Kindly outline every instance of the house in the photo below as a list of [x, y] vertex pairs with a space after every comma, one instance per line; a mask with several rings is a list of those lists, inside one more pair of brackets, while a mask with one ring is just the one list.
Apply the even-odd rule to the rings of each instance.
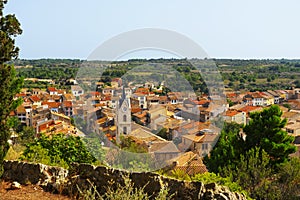
[[229, 122], [229, 123], [232, 122], [236, 122], [236, 123], [245, 125], [246, 123], [246, 113], [242, 111], [236, 110], [227, 110], [224, 117], [224, 121]]
[[286, 131], [287, 132], [292, 135], [295, 136], [300, 136], [300, 123], [296, 122], [296, 123], [286, 125], [285, 127]]
[[171, 95], [169, 96], [168, 96], [170, 103], [174, 105], [178, 104], [178, 99], [175, 95]]
[[154, 105], [159, 105], [159, 96], [147, 96], [146, 100], [147, 98], [147, 103], [149, 106]]
[[122, 79], [120, 78], [113, 78], [111, 81], [111, 86], [115, 88], [117, 88], [121, 86], [122, 84]]
[[41, 106], [42, 101], [41, 100], [37, 95], [33, 95], [29, 97], [30, 102], [31, 100], [32, 105]]
[[264, 97], [264, 101], [263, 106], [269, 106], [274, 104], [275, 103], [275, 99], [274, 96], [266, 92], [260, 92], [260, 95]]
[[84, 90], [78, 85], [71, 85], [71, 91], [74, 97], [78, 97], [84, 94]]
[[34, 88], [33, 90], [32, 88], [32, 94], [34, 95], [38, 95], [43, 94], [46, 92], [40, 89]]
[[28, 120], [28, 125], [32, 127], [36, 128], [38, 123], [41, 123], [50, 119], [51, 118], [51, 114], [49, 109], [47, 105], [42, 105], [44, 106], [38, 106], [40, 107], [33, 106], [31, 111], [30, 116]]
[[266, 90], [268, 91], [264, 93], [268, 93], [274, 97], [274, 104], [279, 104], [282, 100], [280, 96], [277, 92], [270, 90]]
[[22, 105], [21, 105], [17, 107], [16, 111], [16, 115], [22, 124], [26, 124], [26, 111], [24, 106]]
[[73, 112], [72, 101], [64, 101], [62, 104], [62, 108], [65, 115], [71, 117], [73, 116]]
[[182, 143], [181, 143], [178, 145], [179, 149], [183, 152], [190, 151], [194, 151], [192, 152], [199, 154], [197, 155], [203, 156], [207, 155], [210, 152], [217, 141], [218, 137], [218, 134], [214, 133], [212, 130], [208, 129], [203, 129], [199, 131], [199, 129], [195, 134], [191, 134], [183, 135], [182, 138]]
[[[142, 93], [134, 93], [132, 96], [132, 98], [134, 98], [138, 100], [139, 102], [139, 107], [142, 109], [147, 109], [148, 105], [147, 107], [146, 94]], [[140, 89], [139, 87], [138, 89]]]
[[73, 94], [71, 94], [67, 93], [67, 94], [62, 95], [60, 99], [63, 101], [71, 101], [75, 100], [75, 96], [74, 98]]
[[159, 104], [167, 104], [168, 102], [168, 97], [166, 96], [159, 96]]
[[148, 130], [148, 129], [141, 126], [136, 126], [139, 128], [134, 129], [128, 136], [134, 139], [134, 141], [140, 142], [144, 143], [149, 153], [153, 154], [154, 157], [159, 164], [165, 163], [166, 161], [176, 157], [178, 156], [180, 152], [176, 146], [172, 141], [168, 141], [150, 132], [152, 130]]
[[66, 116], [66, 115], [55, 112], [52, 112], [51, 110], [51, 119], [53, 119], [55, 121], [60, 121], [65, 122], [65, 123], [70, 125], [71, 124], [71, 120], [70, 117]]
[[180, 170], [187, 174], [191, 176], [197, 174], [201, 174], [207, 172], [209, 172], [208, 171], [202, 160], [202, 158], [197, 154], [191, 151], [190, 151], [182, 154], [177, 157], [172, 159], [168, 161], [169, 166], [166, 168], [169, 168], [171, 170]]
[[263, 110], [263, 108], [258, 106], [246, 106], [242, 107], [236, 110], [241, 111], [246, 113], [246, 124], [248, 124], [250, 120], [250, 113], [257, 112], [259, 112]]
[[48, 86], [47, 91], [50, 95], [58, 95], [58, 92], [56, 88], [54, 87], [49, 87]]
[[157, 124], [166, 121], [167, 117], [167, 110], [165, 106], [161, 106], [159, 105], [157, 106], [152, 106], [147, 113], [148, 114], [147, 116], [149, 119], [151, 129], [156, 130], [158, 129]]
[[47, 105], [50, 110], [50, 111], [58, 113], [61, 105], [61, 103], [55, 102], [42, 102], [42, 105]]
[[114, 93], [114, 88], [112, 87], [106, 87], [102, 89], [102, 94], [107, 95], [113, 95]]
[[180, 152], [176, 146], [172, 141], [155, 141], [153, 142], [149, 142], [148, 145], [148, 152], [152, 154], [153, 154], [155, 159], [158, 164], [164, 164], [169, 160], [174, 158], [178, 156]]
[[252, 93], [250, 92], [244, 96], [243, 99], [243, 104], [247, 105], [256, 106], [262, 106], [264, 105], [266, 100], [265, 100], [264, 96], [263, 96], [258, 92], [254, 92]]
[[294, 142], [293, 142], [297, 149], [295, 153], [291, 154], [289, 155], [293, 157], [298, 157], [299, 159], [300, 155], [300, 136], [296, 136]]

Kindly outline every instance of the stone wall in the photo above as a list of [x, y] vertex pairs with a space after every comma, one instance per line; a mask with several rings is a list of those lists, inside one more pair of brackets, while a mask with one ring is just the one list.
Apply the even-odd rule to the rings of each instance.
[[17, 181], [23, 184], [38, 184], [45, 187], [47, 189], [56, 190], [74, 194], [78, 187], [83, 190], [86, 188], [90, 188], [92, 183], [96, 187], [100, 194], [104, 194], [108, 187], [116, 188], [117, 184], [124, 185], [124, 181], [123, 177], [129, 177], [134, 185], [139, 188], [144, 187], [146, 192], [150, 195], [155, 196], [165, 184], [170, 188], [169, 193], [174, 195], [174, 199], [238, 199], [243, 200], [247, 198], [240, 194], [229, 191], [226, 187], [217, 185], [213, 183], [204, 185], [202, 182], [192, 182], [182, 181], [161, 176], [157, 174], [149, 172], [143, 172], [139, 173], [135, 172], [128, 172], [114, 169], [102, 166], [96, 166], [85, 164], [74, 164], [69, 171], [62, 168], [43, 165], [44, 164], [34, 164], [16, 161], [5, 161], [3, 179], [10, 181]]

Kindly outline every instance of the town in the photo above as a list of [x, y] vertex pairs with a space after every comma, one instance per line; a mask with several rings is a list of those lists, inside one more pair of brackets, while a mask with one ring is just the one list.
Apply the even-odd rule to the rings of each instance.
[[[167, 166], [173, 169], [179, 169], [190, 175], [208, 171], [201, 160], [211, 151], [218, 140], [221, 128], [217, 121], [233, 122], [238, 124], [245, 125], [250, 121], [249, 113], [261, 111], [265, 107], [277, 104], [283, 112], [283, 118], [288, 118], [288, 125], [283, 129], [296, 138], [293, 145], [300, 146], [300, 89], [295, 88], [290, 90], [269, 90], [261, 92], [226, 92], [226, 101], [218, 104], [211, 96], [204, 94], [198, 96], [189, 93], [166, 91], [164, 82], [147, 82], [140, 84], [124, 86], [121, 78], [114, 78], [109, 82], [96, 82], [96, 91], [85, 91], [75, 80], [69, 91], [51, 86], [45, 89], [23, 89], [21, 93], [17, 94], [16, 98], [22, 97], [23, 103], [9, 115], [17, 117], [23, 125], [34, 128], [36, 136], [43, 134], [50, 135], [60, 133], [83, 137], [93, 132], [98, 134], [101, 139], [101, 145], [108, 148], [113, 145], [120, 142], [120, 136], [129, 137], [133, 142], [144, 147], [158, 165], [157, 167]], [[300, 156], [299, 148], [292, 156]], [[12, 142], [17, 135], [12, 133]]]

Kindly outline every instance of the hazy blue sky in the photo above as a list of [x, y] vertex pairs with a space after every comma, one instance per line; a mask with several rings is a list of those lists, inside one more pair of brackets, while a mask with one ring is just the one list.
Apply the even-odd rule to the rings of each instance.
[[246, 1], [236, 0], [150, 0], [112, 0], [108, 1], [96, 0], [81, 1], [77, 0], [9, 0], [5, 10], [6, 13], [15, 13], [22, 25], [23, 34], [17, 38], [17, 44], [21, 49], [20, 58], [87, 58], [92, 51], [103, 42], [120, 33], [140, 28], [162, 28], [172, 30], [187, 36], [199, 44], [207, 53], [210, 57], [225, 58], [300, 58], [300, 0], [251, 0]]

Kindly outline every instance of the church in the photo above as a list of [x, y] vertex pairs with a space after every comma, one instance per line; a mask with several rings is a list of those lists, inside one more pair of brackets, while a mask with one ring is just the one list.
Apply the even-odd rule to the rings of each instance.
[[131, 131], [131, 111], [130, 98], [126, 96], [124, 85], [122, 88], [122, 93], [121, 97], [117, 103], [116, 110], [116, 123], [117, 131], [116, 135], [117, 141], [119, 141], [120, 135], [123, 134], [129, 134]]

